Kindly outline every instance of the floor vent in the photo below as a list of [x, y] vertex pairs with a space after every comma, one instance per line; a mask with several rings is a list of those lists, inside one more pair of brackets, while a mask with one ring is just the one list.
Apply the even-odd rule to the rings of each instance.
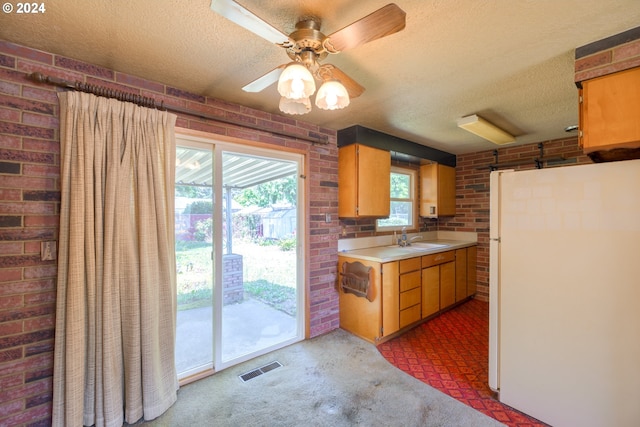
[[244, 383], [254, 378], [270, 371], [277, 368], [284, 366], [276, 361], [275, 361], [263, 366], [255, 369], [238, 376]]

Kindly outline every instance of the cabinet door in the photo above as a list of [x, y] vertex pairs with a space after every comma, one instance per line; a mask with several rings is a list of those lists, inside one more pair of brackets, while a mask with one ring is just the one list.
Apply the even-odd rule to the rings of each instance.
[[474, 295], [477, 291], [477, 246], [467, 247], [467, 296]]
[[400, 329], [399, 322], [399, 262], [395, 261], [382, 264], [382, 324], [383, 332], [380, 336], [386, 336], [398, 331]]
[[436, 265], [422, 270], [422, 319], [438, 312], [440, 308], [440, 265]]
[[357, 216], [357, 200], [358, 196], [357, 187], [358, 183], [357, 178], [357, 145], [353, 144], [339, 148], [338, 161], [338, 209], [339, 217], [353, 218]]
[[366, 298], [357, 296], [351, 293], [345, 293], [340, 284], [340, 274], [338, 279], [340, 327], [374, 344], [381, 335], [382, 319], [382, 300], [384, 289], [382, 282], [382, 264], [376, 262], [340, 256], [338, 264], [338, 271], [343, 272], [342, 264], [346, 262], [354, 263], [357, 262], [374, 269], [373, 282], [369, 285], [373, 287], [373, 301], [370, 301]]
[[456, 181], [455, 168], [442, 165], [438, 165], [439, 182], [438, 197], [439, 211], [439, 216], [455, 216], [456, 210]]
[[618, 72], [582, 82], [582, 101], [580, 105], [581, 131], [580, 141], [585, 153], [602, 149], [623, 148], [634, 148], [640, 146], [640, 66], [632, 69]]
[[388, 217], [390, 213], [390, 175], [391, 159], [390, 152], [383, 150], [359, 144], [352, 144], [340, 148], [338, 158], [338, 213], [340, 218], [374, 217]]
[[445, 309], [455, 303], [455, 262], [449, 262], [440, 265], [440, 305], [441, 309]]
[[420, 205], [420, 216], [433, 218], [441, 216], [455, 216], [455, 168], [439, 164], [428, 164], [420, 166], [420, 180], [421, 184]]
[[467, 248], [463, 248], [455, 251], [455, 303], [467, 297]]
[[390, 214], [390, 175], [391, 159], [390, 152], [358, 144], [358, 216], [381, 217], [388, 217]]

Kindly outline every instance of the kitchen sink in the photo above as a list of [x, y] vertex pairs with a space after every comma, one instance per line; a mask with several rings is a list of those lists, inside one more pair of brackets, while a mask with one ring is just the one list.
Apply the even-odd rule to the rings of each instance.
[[389, 248], [396, 248], [405, 250], [409, 252], [418, 252], [442, 248], [450, 245], [445, 244], [441, 244], [422, 242], [413, 242], [408, 246], [390, 245]]
[[425, 242], [421, 242], [417, 241], [419, 242], [413, 242], [410, 247], [415, 247], [413, 248], [419, 247], [424, 249], [424, 250], [441, 248], [449, 246], [450, 245], [445, 244], [431, 243]]

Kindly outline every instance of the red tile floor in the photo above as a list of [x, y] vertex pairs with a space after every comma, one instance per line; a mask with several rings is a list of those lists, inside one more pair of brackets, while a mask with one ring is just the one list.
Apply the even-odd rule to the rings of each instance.
[[488, 338], [489, 306], [487, 302], [473, 299], [411, 330], [399, 337], [378, 346], [379, 351], [393, 365], [418, 379], [510, 427], [535, 427], [547, 425], [497, 401], [488, 386]]

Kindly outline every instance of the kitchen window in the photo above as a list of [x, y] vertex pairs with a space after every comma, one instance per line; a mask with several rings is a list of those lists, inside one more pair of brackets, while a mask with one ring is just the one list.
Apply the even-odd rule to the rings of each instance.
[[390, 217], [376, 220], [376, 227], [377, 231], [386, 231], [401, 230], [404, 226], [408, 229], [414, 229], [418, 227], [415, 225], [416, 191], [417, 171], [415, 170], [391, 166], [390, 179], [391, 183], [390, 194]]

